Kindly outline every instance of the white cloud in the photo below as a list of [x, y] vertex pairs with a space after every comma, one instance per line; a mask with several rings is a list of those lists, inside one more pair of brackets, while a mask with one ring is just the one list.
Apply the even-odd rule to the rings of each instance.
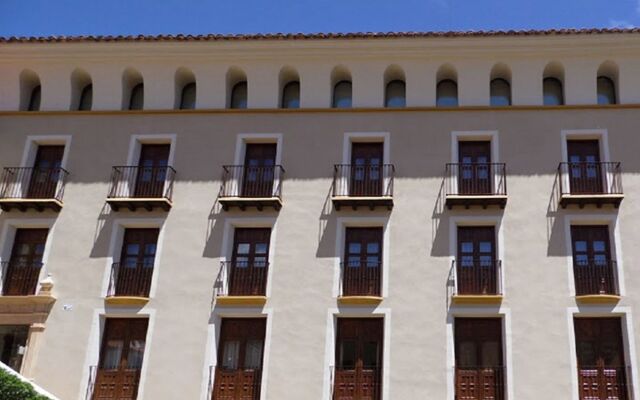
[[609, 22], [609, 28], [634, 28], [635, 26], [631, 23], [625, 20], [620, 20], [610, 19]]

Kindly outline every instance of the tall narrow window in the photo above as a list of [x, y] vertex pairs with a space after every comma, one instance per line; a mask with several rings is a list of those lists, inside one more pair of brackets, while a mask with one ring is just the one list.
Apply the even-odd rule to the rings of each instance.
[[28, 198], [32, 198], [47, 199], [56, 198], [56, 194], [61, 177], [61, 171], [62, 160], [64, 153], [64, 145], [38, 145], [32, 172], [29, 180], [29, 184], [27, 194]]
[[543, 92], [544, 100], [543, 98], [544, 105], [554, 106], [557, 105], [564, 105], [563, 87], [562, 82], [556, 78], [545, 78], [543, 81]]
[[248, 102], [248, 87], [246, 81], [242, 81], [235, 84], [232, 90], [230, 102], [230, 108], [235, 109], [246, 109]]
[[589, 295], [618, 295], [617, 284], [615, 277], [615, 264], [611, 258], [611, 254], [609, 238], [609, 230], [607, 226], [594, 226], [579, 225], [571, 227], [571, 231], [572, 249], [576, 295], [578, 296]]
[[507, 106], [511, 105], [511, 91], [510, 84], [504, 79], [498, 78], [492, 80], [490, 84], [490, 102], [491, 106]]
[[196, 101], [196, 82], [192, 82], [185, 85], [182, 90], [181, 96], [180, 109], [195, 109]]
[[345, 251], [342, 276], [342, 296], [381, 296], [382, 243], [383, 229], [379, 227], [365, 228], [360, 228], [351, 227], [346, 228]]
[[150, 290], [154, 266], [159, 230], [151, 228], [150, 229], [140, 228], [126, 228], [124, 235], [120, 262], [113, 265], [112, 275], [113, 285], [115, 290], [108, 295], [112, 296], [118, 296], [149, 297]]
[[92, 84], [87, 84], [82, 90], [79, 101], [78, 106], [78, 110], [82, 111], [86, 111], [91, 110], [92, 106], [92, 102], [93, 92]]
[[266, 287], [269, 263], [268, 264], [270, 238], [271, 232], [270, 228], [236, 228], [234, 236], [234, 245], [232, 259], [232, 263], [230, 271], [229, 292], [231, 296], [262, 296], [266, 295]]
[[165, 190], [165, 183], [167, 176], [168, 168], [168, 162], [170, 151], [170, 144], [142, 144], [140, 154], [135, 183], [135, 191], [134, 196], [144, 198], [156, 198], [163, 197]]
[[25, 354], [27, 339], [28, 337], [29, 325], [0, 325], [0, 361], [17, 372], [20, 372], [22, 365], [23, 358]]
[[607, 77], [601, 76], [597, 78], [597, 100], [599, 105], [603, 105], [616, 104], [616, 94], [615, 85], [612, 79]]
[[332, 106], [334, 108], [348, 108], [352, 107], [352, 82], [344, 80], [337, 83], [334, 87]]
[[300, 82], [289, 82], [284, 86], [282, 96], [282, 101], [281, 108], [300, 108]]
[[139, 83], [132, 88], [130, 98], [129, 106], [129, 110], [142, 110], [144, 105], [144, 83]]
[[599, 140], [568, 140], [567, 145], [568, 173], [570, 194], [600, 194], [604, 193], [605, 174], [603, 172], [603, 165], [600, 161], [600, 144]]
[[405, 107], [406, 103], [406, 86], [404, 81], [400, 80], [393, 80], [387, 84], [385, 94], [385, 107], [390, 108], [398, 108]]
[[48, 229], [17, 229], [9, 261], [8, 263], [3, 263], [3, 279], [2, 294], [5, 296], [20, 296], [35, 295], [36, 290], [38, 285], [45, 245], [48, 233]]
[[41, 85], [37, 85], [37, 86], [33, 88], [30, 94], [28, 105], [28, 111], [38, 111], [40, 110], [41, 100]]
[[439, 82], [437, 86], [437, 94], [436, 105], [439, 107], [454, 107], [458, 106], [458, 91], [457, 84], [454, 80], [446, 79]]
[[457, 292], [462, 295], [489, 295], [498, 294], [499, 283], [498, 280], [495, 239], [495, 228], [492, 226], [460, 226], [458, 229], [458, 247], [456, 264]]

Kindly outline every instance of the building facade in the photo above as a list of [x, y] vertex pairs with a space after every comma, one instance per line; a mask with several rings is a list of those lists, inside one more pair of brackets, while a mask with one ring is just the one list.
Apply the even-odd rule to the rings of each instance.
[[634, 29], [512, 32], [162, 37], [7, 38], [0, 41], [0, 208], [0, 259], [2, 267], [0, 306], [0, 360], [61, 399], [335, 399], [348, 400], [457, 399], [638, 399], [637, 338], [640, 278], [634, 275], [640, 255], [634, 244], [640, 233], [640, 146], [636, 131], [640, 121], [640, 33]]

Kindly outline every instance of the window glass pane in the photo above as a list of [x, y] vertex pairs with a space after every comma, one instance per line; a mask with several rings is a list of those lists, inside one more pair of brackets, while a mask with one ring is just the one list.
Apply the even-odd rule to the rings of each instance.
[[458, 366], [463, 367], [470, 367], [478, 365], [477, 359], [477, 355], [475, 343], [471, 342], [461, 342], [458, 347], [459, 353], [457, 356]]
[[543, 101], [544, 105], [560, 105], [564, 104], [562, 83], [558, 79], [554, 78], [545, 78], [543, 81]]
[[237, 109], [243, 109], [247, 108], [247, 94], [248, 96], [247, 82], [239, 82], [233, 87], [231, 95], [230, 108]]
[[248, 254], [250, 251], [250, 244], [248, 243], [239, 243], [237, 246], [237, 254]]
[[245, 356], [244, 369], [260, 369], [262, 362], [262, 347], [263, 345], [262, 340], [255, 339], [253, 340], [248, 340], [246, 344]]
[[361, 251], [361, 244], [356, 242], [352, 242], [354, 243], [349, 243], [349, 253], [355, 254], [359, 254]]
[[461, 245], [461, 251], [464, 253], [472, 253], [473, 251], [473, 242], [462, 242]]
[[355, 367], [356, 349], [356, 345], [354, 341], [341, 341], [339, 349], [339, 367], [346, 368], [351, 368]]
[[192, 82], [185, 85], [182, 91], [181, 98], [180, 109], [195, 109], [196, 97], [196, 84]]
[[143, 340], [131, 340], [130, 343], [127, 364], [127, 369], [140, 369], [142, 365], [143, 357], [144, 353], [145, 341]]
[[373, 256], [369, 255], [371, 256], [367, 256], [367, 266], [370, 267], [378, 267], [380, 264], [379, 257], [377, 256]]
[[249, 259], [248, 257], [236, 257], [235, 262], [235, 267], [238, 268], [244, 268], [248, 267]]
[[576, 253], [577, 252], [586, 252], [587, 250], [587, 242], [585, 241], [575, 241], [574, 245]]
[[78, 107], [79, 110], [84, 111], [91, 110], [92, 106], [92, 96], [93, 98], [92, 84], [87, 84], [83, 89], [81, 93], [81, 95]]
[[603, 105], [612, 104], [616, 104], [616, 99], [615, 86], [613, 82], [610, 78], [606, 77], [597, 77], [597, 98], [598, 104]]
[[122, 353], [123, 347], [123, 340], [108, 340], [106, 344], [101, 365], [101, 369], [117, 369], [119, 365]]
[[604, 252], [606, 247], [605, 246], [605, 242], [600, 240], [595, 240], [597, 241], [593, 241], [593, 250], [596, 252]]
[[365, 342], [363, 346], [363, 365], [366, 369], [366, 367], [378, 367], [379, 351], [379, 347], [378, 342]]
[[385, 107], [394, 108], [401, 107], [405, 107], [406, 103], [405, 86], [405, 82], [400, 80], [395, 80], [388, 83], [386, 88]]
[[267, 243], [256, 243], [255, 246], [255, 253], [258, 254], [266, 254], [268, 246]]
[[254, 257], [254, 261], [253, 266], [261, 268], [262, 267], [266, 267], [267, 263], [267, 258], [265, 257]]
[[474, 263], [474, 260], [472, 256], [462, 256], [461, 263], [462, 267], [473, 267]]
[[348, 259], [347, 263], [349, 267], [359, 267], [360, 265], [360, 257], [356, 256], [349, 256]]
[[483, 253], [491, 253], [492, 251], [492, 242], [486, 241], [481, 241], [479, 244], [479, 251]]
[[223, 345], [223, 349], [222, 364], [223, 368], [228, 369], [237, 369], [238, 365], [239, 354], [240, 348], [240, 341], [225, 341]]
[[29, 327], [28, 326], [0, 325], [0, 361], [19, 373], [21, 367], [23, 358], [25, 353]]
[[129, 107], [130, 110], [139, 110], [143, 109], [144, 99], [144, 85], [141, 83], [132, 88], [131, 95]]
[[347, 81], [341, 81], [336, 84], [334, 88], [333, 103], [333, 108], [350, 108], [352, 105], [352, 86], [351, 82]]
[[28, 107], [28, 111], [37, 111], [40, 109], [41, 97], [41, 87], [42, 86], [38, 85], [32, 91], [30, 95], [29, 103]]
[[482, 366], [498, 366], [502, 364], [502, 360], [500, 360], [500, 347], [498, 342], [492, 341], [482, 343], [481, 353], [482, 351]]
[[575, 258], [575, 264], [579, 266], [585, 266], [589, 265], [588, 256], [585, 254], [577, 254]]
[[510, 84], [506, 80], [502, 79], [493, 79], [490, 84], [490, 102], [491, 106], [506, 106], [511, 105], [511, 93]]
[[300, 108], [300, 86], [299, 82], [291, 82], [284, 86], [282, 97], [282, 108]]
[[372, 254], [380, 253], [379, 252], [379, 243], [377, 242], [370, 242], [372, 243], [367, 243], [367, 253]]
[[437, 86], [437, 94], [436, 105], [439, 107], [453, 107], [458, 106], [458, 98], [457, 83], [451, 80], [444, 80], [439, 82]]

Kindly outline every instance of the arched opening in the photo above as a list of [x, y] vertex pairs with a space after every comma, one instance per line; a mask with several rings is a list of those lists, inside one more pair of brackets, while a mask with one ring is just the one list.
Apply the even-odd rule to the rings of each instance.
[[300, 80], [299, 75], [296, 70], [291, 67], [285, 67], [280, 71], [279, 78], [279, 84], [281, 96], [280, 97], [280, 108], [300, 108]]
[[228, 70], [226, 79], [227, 81], [227, 107], [233, 109], [246, 109], [248, 106], [248, 86], [246, 73], [238, 67], [232, 67]]
[[436, 89], [436, 107], [458, 107], [458, 100], [457, 72], [453, 66], [449, 64], [446, 64], [441, 66], [436, 75], [437, 84]]
[[34, 71], [26, 69], [21, 72], [20, 77], [20, 99], [19, 110], [24, 111], [39, 111], [41, 103], [41, 85], [39, 77]]
[[72, 93], [70, 110], [88, 111], [92, 109], [93, 92], [92, 81], [90, 75], [85, 70], [79, 69], [75, 69], [71, 75], [71, 85]]
[[343, 66], [336, 66], [331, 73], [331, 79], [333, 91], [332, 96], [332, 108], [352, 108], [352, 80], [351, 75], [347, 68]]
[[175, 86], [176, 90], [175, 94], [176, 98], [175, 105], [175, 109], [195, 109], [196, 105], [196, 82], [194, 73], [186, 68], [181, 67], [176, 71], [175, 78]]
[[495, 107], [504, 106], [508, 106], [512, 104], [511, 89], [511, 70], [504, 64], [500, 63], [495, 65], [492, 69], [490, 77], [490, 105]]
[[605, 61], [599, 68], [597, 74], [597, 101], [599, 105], [617, 104], [618, 102], [617, 83], [619, 74], [617, 65], [611, 61]]
[[564, 91], [563, 87], [564, 77], [564, 69], [560, 63], [552, 62], [545, 67], [543, 74], [543, 104], [550, 106], [564, 105]]
[[144, 107], [144, 84], [142, 75], [136, 70], [132, 68], [127, 68], [123, 74], [123, 109], [128, 110], [142, 110]]
[[392, 65], [387, 68], [384, 74], [385, 90], [385, 107], [390, 108], [401, 108], [406, 106], [406, 90], [405, 75], [402, 69], [396, 65]]

